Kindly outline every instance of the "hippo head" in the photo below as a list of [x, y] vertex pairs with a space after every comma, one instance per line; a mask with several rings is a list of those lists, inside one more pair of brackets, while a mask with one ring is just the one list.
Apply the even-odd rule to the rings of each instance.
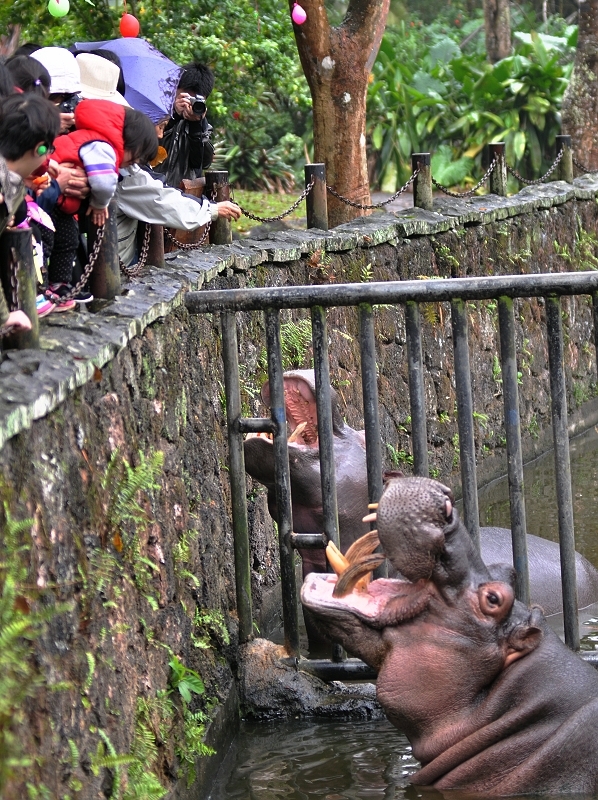
[[[367, 535], [367, 544], [362, 547], [359, 539], [341, 560], [333, 551], [329, 559], [337, 575], [307, 575], [300, 597], [324, 633], [379, 671], [377, 686], [379, 700], [391, 720], [410, 738], [415, 747], [423, 730], [428, 737], [432, 727], [441, 737], [445, 724], [458, 727], [499, 674], [538, 645], [542, 635], [538, 610], [531, 611], [515, 600], [510, 568], [490, 572], [482, 562], [457, 514], [450, 490], [436, 481], [421, 478], [394, 478], [387, 483], [376, 511], [379, 541], [386, 556], [404, 578], [369, 580], [369, 574], [381, 557], [373, 552], [378, 542], [374, 531]], [[426, 761], [422, 751], [415, 756]]]

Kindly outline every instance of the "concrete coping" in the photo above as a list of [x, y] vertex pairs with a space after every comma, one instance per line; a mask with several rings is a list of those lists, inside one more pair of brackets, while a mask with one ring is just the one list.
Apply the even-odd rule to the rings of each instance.
[[491, 195], [435, 200], [433, 212], [415, 208], [396, 213], [382, 212], [359, 218], [329, 231], [316, 230], [277, 232], [262, 240], [247, 239], [223, 245], [167, 254], [165, 268], [148, 267], [142, 276], [124, 285], [123, 294], [97, 312], [49, 316], [40, 322], [40, 350], [7, 350], [0, 366], [0, 449], [12, 437], [29, 428], [35, 420], [46, 416], [78, 388], [93, 380], [95, 371], [109, 362], [148, 326], [182, 306], [186, 291], [197, 290], [227, 270], [245, 272], [260, 264], [289, 262], [308, 256], [317, 250], [333, 253], [391, 243], [414, 236], [432, 235], [470, 224], [484, 224], [559, 205], [572, 200], [594, 200], [598, 194], [598, 175], [585, 175], [570, 184], [559, 181], [527, 187], [514, 196], [505, 198]]

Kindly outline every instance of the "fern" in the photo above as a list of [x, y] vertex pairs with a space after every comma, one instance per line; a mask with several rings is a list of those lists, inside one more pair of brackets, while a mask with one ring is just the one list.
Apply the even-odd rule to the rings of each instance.
[[[305, 366], [307, 359], [308, 352], [312, 345], [312, 327], [310, 318], [304, 318], [296, 322], [292, 321], [282, 323], [280, 327], [280, 335], [282, 366], [284, 371]], [[263, 347], [258, 362], [263, 371], [267, 372], [267, 352]]]
[[109, 502], [106, 514], [106, 522], [109, 533], [122, 530], [123, 523], [130, 522], [136, 526], [147, 527], [148, 519], [146, 512], [141, 506], [137, 498], [140, 493], [147, 494], [161, 487], [155, 482], [163, 466], [164, 454], [160, 451], [154, 451], [146, 458], [143, 452], [139, 453], [140, 464], [133, 468], [126, 459], [116, 450], [111, 457], [104, 477], [102, 481], [102, 488], [108, 492]]

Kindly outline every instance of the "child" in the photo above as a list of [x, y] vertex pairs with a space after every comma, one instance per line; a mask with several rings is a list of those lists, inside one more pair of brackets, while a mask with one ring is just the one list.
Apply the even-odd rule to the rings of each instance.
[[[90, 205], [87, 213], [96, 226], [103, 225], [108, 218], [108, 206], [117, 186], [119, 168], [151, 160], [157, 151], [158, 143], [153, 123], [142, 112], [105, 100], [82, 100], [75, 109], [76, 130], [55, 140], [54, 160], [59, 163], [67, 161], [85, 168], [90, 188]], [[79, 230], [73, 215], [79, 211], [80, 201], [75, 198], [62, 195], [52, 216], [56, 229], [55, 242], [49, 266], [50, 290], [58, 297], [63, 297], [71, 291], [73, 269], [79, 242]]]
[[[3, 99], [0, 103], [0, 190], [2, 194], [2, 202], [0, 206], [0, 235], [8, 226], [14, 224], [14, 217], [20, 215], [23, 219], [26, 211], [20, 212], [25, 190], [23, 180], [42, 166], [53, 147], [53, 142], [59, 130], [60, 120], [57, 109], [47, 100], [37, 95], [13, 95]], [[21, 310], [10, 312], [4, 294], [0, 290], [0, 326], [8, 325], [27, 330], [31, 328], [31, 322]]]

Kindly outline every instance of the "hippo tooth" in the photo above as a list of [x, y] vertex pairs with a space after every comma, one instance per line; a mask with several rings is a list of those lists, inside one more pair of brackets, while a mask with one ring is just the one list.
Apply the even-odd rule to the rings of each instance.
[[371, 503], [369, 504], [368, 505], [368, 509], [371, 510], [377, 510], [379, 505], [379, 503]]
[[326, 548], [326, 556], [330, 565], [337, 575], [341, 575], [349, 566], [349, 562], [332, 541], [329, 541]]
[[363, 581], [372, 571], [382, 564], [385, 559], [383, 555], [370, 555], [362, 561], [351, 565], [340, 575], [334, 588], [333, 593], [333, 597], [344, 597], [355, 589], [366, 590], [369, 580]]
[[362, 522], [367, 523], [372, 522], [377, 520], [377, 515], [376, 513], [372, 513], [367, 515], [362, 519]]
[[373, 530], [356, 540], [346, 552], [345, 557], [349, 563], [353, 563], [358, 561], [364, 557], [370, 555], [380, 544], [377, 531]]
[[307, 421], [304, 421], [297, 426], [291, 435], [288, 439], [288, 443], [292, 443], [296, 442], [303, 432], [307, 426]]

